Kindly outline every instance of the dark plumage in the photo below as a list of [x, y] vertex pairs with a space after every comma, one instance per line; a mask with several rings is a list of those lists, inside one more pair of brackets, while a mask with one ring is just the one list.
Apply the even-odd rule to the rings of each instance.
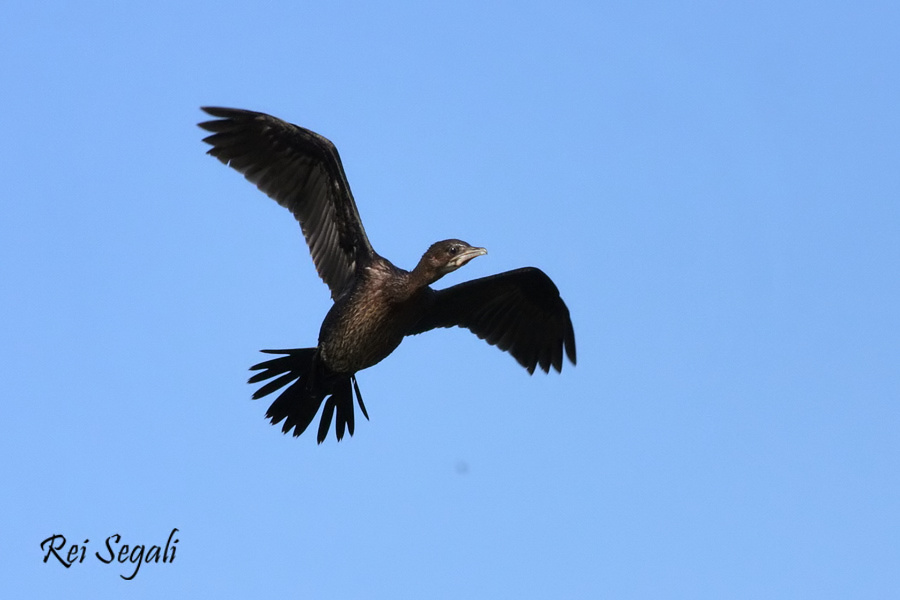
[[336, 439], [354, 431], [353, 392], [364, 415], [369, 419], [354, 374], [377, 363], [390, 354], [405, 337], [440, 327], [464, 326], [489, 343], [508, 352], [532, 374], [537, 366], [547, 373], [551, 367], [561, 372], [564, 353], [574, 365], [576, 361], [574, 333], [568, 310], [552, 280], [539, 269], [528, 267], [474, 280], [441, 290], [433, 290], [429, 285], [487, 251], [453, 238], [432, 244], [411, 272], [396, 267], [373, 250], [362, 224], [335, 145], [321, 135], [265, 114], [237, 109], [206, 107], [202, 109], [217, 119], [200, 123], [200, 127], [213, 133], [203, 140], [212, 146], [208, 153], [241, 173], [266, 194], [291, 211], [300, 224], [319, 275], [329, 287], [334, 304], [321, 325], [317, 348], [262, 351], [280, 356], [255, 365], [249, 383], [268, 381], [253, 394], [255, 400], [287, 386], [272, 404], [266, 415], [275, 425], [283, 420], [282, 430], [298, 436], [305, 431], [324, 402], [317, 440], [323, 442], [336, 412]]

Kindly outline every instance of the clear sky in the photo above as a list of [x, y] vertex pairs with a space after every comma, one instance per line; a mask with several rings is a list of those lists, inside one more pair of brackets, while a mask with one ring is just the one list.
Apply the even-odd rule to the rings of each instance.
[[[0, 516], [0, 583], [21, 597], [88, 598], [900, 598], [900, 4], [889, 2], [441, 2], [5, 2], [0, 10], [0, 391]], [[456, 236], [490, 251], [437, 286], [527, 265], [539, 266], [556, 281], [575, 323], [579, 364], [558, 374], [529, 376], [512, 358], [462, 330], [444, 330], [408, 340], [387, 360], [357, 376], [371, 417], [341, 442], [287, 437], [263, 419], [267, 403], [251, 401], [247, 369], [265, 348], [312, 346], [330, 301], [291, 215], [204, 152], [201, 104], [259, 109], [320, 132], [338, 146], [369, 237], [378, 252], [409, 269], [432, 241]], [[163, 545], [177, 527], [174, 562], [135, 565], [103, 562], [106, 538], [119, 533], [121, 545]], [[54, 533], [86, 548], [84, 561], [65, 568], [40, 547]]]

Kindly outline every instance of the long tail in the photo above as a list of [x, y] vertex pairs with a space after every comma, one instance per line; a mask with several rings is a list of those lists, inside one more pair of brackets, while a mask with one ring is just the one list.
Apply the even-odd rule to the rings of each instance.
[[251, 366], [252, 371], [261, 371], [249, 378], [248, 383], [257, 383], [276, 377], [258, 389], [253, 395], [253, 399], [259, 399], [289, 384], [270, 406], [266, 414], [274, 426], [283, 420], [282, 432], [287, 433], [293, 428], [295, 437], [301, 435], [311, 423], [324, 400], [325, 404], [318, 429], [317, 442], [321, 443], [327, 435], [333, 416], [337, 413], [335, 432], [338, 442], [343, 438], [345, 428], [352, 437], [354, 430], [354, 418], [353, 395], [354, 390], [363, 415], [369, 419], [354, 375], [341, 375], [330, 372], [318, 359], [315, 347], [301, 349], [262, 350], [262, 352], [282, 356]]

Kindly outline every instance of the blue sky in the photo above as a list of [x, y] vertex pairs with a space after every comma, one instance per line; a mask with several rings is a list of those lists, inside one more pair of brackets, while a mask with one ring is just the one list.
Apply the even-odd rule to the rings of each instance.
[[[101, 598], [220, 597], [378, 598], [882, 598], [900, 595], [900, 111], [900, 8], [888, 2], [598, 3], [272, 3], [70, 2], [9, 2], [0, 11], [0, 158], [4, 174], [0, 208], [0, 373], [2, 386], [0, 582], [33, 597]], [[283, 436], [263, 419], [267, 404], [251, 401], [246, 377], [261, 348], [312, 346], [330, 301], [291, 215], [203, 152], [200, 104], [260, 109], [317, 131], [337, 144], [372, 244], [399, 266], [411, 268], [432, 241], [455, 236], [490, 250], [438, 286], [526, 265], [538, 266], [552, 276], [573, 313], [580, 364], [560, 374], [528, 376], [512, 359], [460, 329], [413, 337], [359, 380], [371, 418], [341, 443]], [[144, 564], [131, 582], [132, 564], [104, 564], [93, 556], [113, 533], [129, 544], [163, 545], [173, 527], [179, 529], [175, 562]], [[40, 542], [55, 533], [87, 547], [87, 559], [68, 568], [43, 560]]]

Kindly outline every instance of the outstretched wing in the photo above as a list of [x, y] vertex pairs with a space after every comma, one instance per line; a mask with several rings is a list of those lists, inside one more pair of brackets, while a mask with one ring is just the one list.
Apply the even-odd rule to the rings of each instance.
[[262, 113], [230, 108], [204, 107], [204, 111], [219, 119], [200, 123], [200, 127], [213, 133], [203, 140], [212, 146], [208, 153], [241, 173], [267, 195], [292, 212], [300, 224], [318, 273], [331, 290], [332, 298], [337, 298], [353, 277], [357, 267], [372, 259], [374, 252], [366, 235], [336, 148], [329, 140], [311, 131]]
[[538, 364], [544, 372], [549, 372], [551, 365], [558, 371], [562, 369], [563, 351], [572, 363], [576, 364], [576, 354], [574, 332], [568, 309], [551, 279], [539, 269], [528, 267], [466, 282], [435, 292], [433, 305], [410, 334], [416, 334], [440, 327], [463, 326], [491, 344], [509, 353], [532, 374]]

